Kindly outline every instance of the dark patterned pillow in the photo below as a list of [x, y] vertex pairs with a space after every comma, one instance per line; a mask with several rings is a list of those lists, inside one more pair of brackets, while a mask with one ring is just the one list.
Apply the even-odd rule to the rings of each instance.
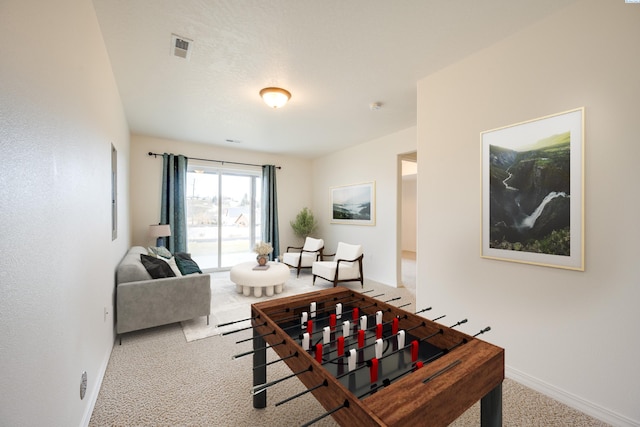
[[195, 261], [192, 260], [190, 254], [186, 253], [175, 253], [174, 257], [179, 270], [180, 270], [183, 275], [193, 274], [194, 273], [198, 273], [202, 274], [201, 270]]
[[175, 277], [175, 274], [167, 262], [159, 258], [156, 258], [148, 255], [140, 254], [141, 261], [146, 270], [150, 274], [153, 279], [171, 277]]

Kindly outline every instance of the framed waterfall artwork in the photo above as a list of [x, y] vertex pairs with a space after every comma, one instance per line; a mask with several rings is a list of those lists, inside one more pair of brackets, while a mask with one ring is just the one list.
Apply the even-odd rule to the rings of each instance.
[[481, 256], [485, 258], [574, 270], [584, 271], [584, 107], [496, 129], [481, 132], [482, 159]]
[[367, 225], [375, 225], [375, 181], [358, 184], [335, 187], [331, 187], [331, 204], [332, 216], [331, 223], [340, 224]]

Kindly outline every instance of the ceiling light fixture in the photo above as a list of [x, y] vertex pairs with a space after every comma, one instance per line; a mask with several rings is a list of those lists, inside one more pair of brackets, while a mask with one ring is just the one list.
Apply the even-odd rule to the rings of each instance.
[[264, 101], [269, 107], [274, 108], [279, 108], [285, 105], [291, 97], [291, 93], [284, 89], [275, 87], [268, 87], [263, 89], [259, 92]]

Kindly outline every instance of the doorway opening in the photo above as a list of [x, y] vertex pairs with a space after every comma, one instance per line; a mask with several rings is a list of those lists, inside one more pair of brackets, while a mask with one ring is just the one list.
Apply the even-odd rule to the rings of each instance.
[[418, 171], [417, 156], [417, 152], [412, 152], [399, 155], [400, 170], [399, 219], [399, 241], [398, 243], [400, 258], [399, 264], [400, 268], [399, 280], [402, 285], [415, 295], [416, 289], [417, 230], [417, 177]]

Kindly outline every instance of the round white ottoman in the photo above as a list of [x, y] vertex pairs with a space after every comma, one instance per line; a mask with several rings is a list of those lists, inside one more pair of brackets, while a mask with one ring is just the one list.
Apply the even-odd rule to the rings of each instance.
[[264, 290], [266, 296], [272, 296], [282, 292], [284, 283], [290, 275], [289, 267], [284, 264], [272, 262], [268, 262], [269, 268], [265, 270], [254, 270], [258, 263], [252, 261], [239, 264], [232, 267], [230, 271], [230, 280], [236, 284], [236, 291], [246, 296], [251, 294], [252, 288], [255, 297], [261, 297]]

